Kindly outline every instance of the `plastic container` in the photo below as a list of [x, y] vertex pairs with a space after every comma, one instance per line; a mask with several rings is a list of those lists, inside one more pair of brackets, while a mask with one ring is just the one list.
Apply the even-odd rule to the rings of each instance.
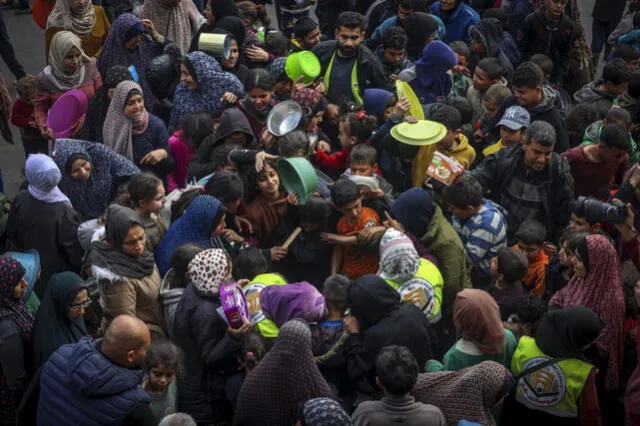
[[231, 43], [232, 37], [228, 34], [219, 34], [201, 33], [198, 42], [198, 49], [215, 57], [227, 59], [229, 58], [231, 49]]
[[72, 137], [77, 125], [78, 120], [88, 111], [88, 100], [84, 92], [75, 89], [67, 92], [56, 101], [48, 112], [47, 125], [53, 132], [56, 139], [67, 138]]
[[295, 82], [302, 75], [304, 84], [311, 84], [320, 75], [321, 69], [321, 65], [317, 57], [311, 51], [301, 51], [289, 55], [285, 63], [285, 71], [288, 77]]
[[243, 290], [234, 282], [223, 284], [220, 288], [220, 293], [221, 309], [228, 324], [233, 328], [239, 328], [244, 324], [244, 320], [250, 318], [250, 314], [248, 305]]
[[422, 146], [431, 145], [439, 142], [447, 135], [447, 130], [445, 126], [437, 122], [426, 120], [420, 120], [414, 123], [404, 122], [396, 125], [391, 129], [390, 133], [393, 138], [398, 141], [405, 144], [417, 146]]
[[292, 158], [284, 159], [280, 158], [277, 163], [277, 167], [281, 182], [286, 190], [290, 193], [295, 193], [302, 204], [306, 203], [309, 197], [316, 189], [318, 182], [318, 178], [315, 170], [311, 163], [304, 158]]
[[408, 83], [400, 80], [396, 80], [395, 85], [396, 83], [397, 98], [400, 99], [404, 97], [409, 101], [410, 107], [409, 111], [409, 115], [413, 116], [421, 120], [425, 120], [424, 110], [419, 100], [414, 91]]

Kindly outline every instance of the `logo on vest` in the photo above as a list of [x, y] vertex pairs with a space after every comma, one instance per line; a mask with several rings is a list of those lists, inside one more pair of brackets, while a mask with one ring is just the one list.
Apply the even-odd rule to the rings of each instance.
[[247, 302], [248, 308], [249, 308], [250, 320], [251, 325], [254, 325], [259, 322], [266, 318], [261, 308], [260, 299], [260, 294], [262, 290], [267, 286], [261, 283], [253, 283], [245, 288], [244, 291]]
[[[518, 386], [526, 400], [535, 405], [543, 407], [549, 407], [557, 404], [563, 399], [566, 389], [566, 379], [561, 367], [554, 363], [543, 368], [535, 371], [524, 377], [519, 380]], [[529, 359], [522, 367], [522, 371], [526, 370], [547, 361], [547, 358], [540, 357]]]
[[405, 302], [413, 304], [421, 310], [427, 315], [432, 314], [435, 308], [435, 292], [430, 282], [424, 279], [415, 277], [404, 282], [397, 290]]

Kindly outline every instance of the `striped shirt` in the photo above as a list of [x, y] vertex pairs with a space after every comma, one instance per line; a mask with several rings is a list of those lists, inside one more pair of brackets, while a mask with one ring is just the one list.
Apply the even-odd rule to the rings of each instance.
[[499, 250], [506, 246], [507, 240], [507, 230], [505, 218], [501, 212], [501, 207], [489, 200], [484, 200], [484, 203], [478, 212], [463, 222], [454, 216], [452, 222], [455, 229], [462, 241], [467, 255], [473, 265], [481, 269], [484, 274], [490, 275], [491, 263], [491, 259], [497, 256]]

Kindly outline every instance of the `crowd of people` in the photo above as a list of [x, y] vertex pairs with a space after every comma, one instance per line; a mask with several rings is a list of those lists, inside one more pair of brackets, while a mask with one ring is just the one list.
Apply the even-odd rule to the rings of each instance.
[[[275, 0], [277, 23], [272, 24], [263, 1], [205, 0], [106, 1], [101, 6], [86, 0], [36, 0], [31, 13], [45, 32], [46, 65], [36, 76], [24, 72], [11, 46], [0, 6], [0, 54], [16, 78], [17, 98], [13, 100], [0, 74], [0, 130], [5, 142], [15, 144], [10, 124], [19, 129], [25, 158], [23, 186], [12, 200], [0, 193], [0, 425], [362, 425], [640, 425], [640, 148], [640, 2], [595, 0], [592, 45], [586, 43], [579, 2], [572, 0], [401, 0], [315, 1]], [[17, 13], [29, 13], [29, 5], [20, 0]]]

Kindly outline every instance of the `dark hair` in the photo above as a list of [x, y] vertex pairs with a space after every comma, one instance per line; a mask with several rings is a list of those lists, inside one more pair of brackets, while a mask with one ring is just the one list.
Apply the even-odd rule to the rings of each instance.
[[178, 200], [174, 201], [171, 205], [171, 221], [174, 222], [182, 216], [190, 204], [197, 196], [202, 195], [202, 188], [192, 188], [184, 191], [180, 196]]
[[543, 121], [537, 120], [539, 121], [533, 121], [527, 129], [525, 136], [525, 143], [528, 144], [535, 140], [536, 143], [545, 147], [550, 147], [554, 146], [556, 139], [556, 133], [554, 127], [550, 123]]
[[263, 338], [260, 334], [253, 331], [250, 331], [242, 335], [242, 344], [241, 355], [240, 357], [245, 371], [249, 372], [253, 370], [263, 358], [266, 353], [266, 346]]
[[265, 28], [270, 27], [271, 21], [264, 6], [257, 4], [252, 1], [242, 1], [236, 3], [237, 6], [242, 16], [243, 17], [247, 16], [255, 20], [259, 20]]
[[373, 132], [377, 127], [377, 118], [373, 115], [357, 113], [349, 112], [340, 119], [341, 122], [346, 122], [348, 125], [349, 136], [356, 138], [357, 143], [362, 143], [368, 140]]
[[328, 203], [324, 198], [313, 195], [309, 197], [306, 203], [298, 207], [300, 223], [313, 224], [318, 225], [323, 229], [326, 225], [327, 219], [330, 213], [330, 207]]
[[243, 279], [253, 280], [258, 275], [269, 272], [269, 263], [262, 251], [262, 250], [256, 247], [248, 247], [240, 252], [234, 259], [232, 271], [233, 277], [236, 281]]
[[621, 266], [621, 274], [624, 299], [626, 310], [626, 316], [630, 317], [634, 317], [639, 313], [640, 309], [635, 297], [635, 286], [637, 281], [640, 281], [640, 272], [636, 266], [630, 261], [625, 261]]
[[377, 151], [372, 146], [365, 144], [357, 144], [351, 149], [350, 156], [350, 163], [361, 163], [373, 165], [377, 163]]
[[346, 177], [342, 177], [334, 182], [330, 189], [332, 202], [339, 209], [359, 199], [361, 195], [356, 183]]
[[273, 91], [275, 86], [275, 82], [271, 74], [264, 68], [252, 68], [248, 73], [245, 84], [246, 93], [254, 89], [260, 89], [268, 91]]
[[600, 135], [597, 142], [604, 144], [608, 148], [614, 149], [618, 149], [628, 151], [631, 145], [629, 135], [623, 128], [616, 124], [612, 123], [602, 128]]
[[500, 62], [497, 58], [491, 57], [486, 57], [477, 62], [477, 67], [481, 69], [486, 73], [489, 80], [499, 80], [504, 75], [503, 68]]
[[452, 51], [458, 55], [463, 56], [469, 59], [470, 53], [469, 47], [462, 41], [454, 41], [449, 43], [449, 47], [450, 47]]
[[461, 128], [462, 124], [462, 120], [460, 112], [453, 106], [446, 104], [435, 104], [428, 110], [427, 119], [433, 121], [443, 124], [449, 131], [455, 131]]
[[598, 223], [598, 221], [592, 222], [593, 217], [587, 213], [586, 205], [587, 203], [585, 201], [590, 198], [586, 198], [580, 197], [584, 199], [580, 200], [577, 198], [572, 200], [569, 204], [569, 212], [574, 214], [578, 217], [583, 218], [590, 224]]
[[322, 293], [325, 298], [326, 303], [329, 309], [340, 312], [344, 312], [346, 310], [348, 302], [348, 290], [351, 284], [351, 280], [347, 277], [341, 274], [337, 274], [329, 277], [324, 281]]
[[[269, 166], [280, 176], [279, 172], [276, 165], [276, 161], [272, 159], [266, 159], [264, 162], [264, 168], [260, 171], [256, 171], [255, 167], [251, 167], [247, 172], [245, 182], [246, 182], [245, 186], [247, 189], [249, 202], [255, 199], [260, 193], [258, 186], [258, 181], [261, 175], [266, 171], [266, 167]], [[280, 179], [280, 185], [282, 185], [282, 181]]]
[[319, 23], [307, 16], [297, 20], [293, 28], [293, 36], [296, 38], [302, 39], [317, 28], [319, 28]]
[[516, 303], [516, 315], [520, 323], [531, 323], [541, 319], [547, 313], [547, 303], [539, 298], [531, 294], [529, 294], [519, 299]]
[[567, 118], [567, 128], [577, 134], [581, 137], [588, 126], [599, 119], [599, 115], [594, 104], [580, 103], [572, 108]]
[[417, 380], [419, 369], [417, 361], [411, 352], [407, 347], [392, 345], [381, 348], [376, 361], [376, 374], [379, 380], [381, 386], [385, 391], [394, 396], [403, 396], [410, 392]]
[[412, 10], [418, 12], [424, 12], [428, 11], [428, 7], [429, 3], [427, 0], [397, 0], [397, 6], [407, 10]]
[[402, 27], [397, 26], [393, 26], [386, 29], [382, 32], [381, 43], [382, 49], [406, 49], [408, 41], [408, 38], [406, 32]]
[[615, 85], [618, 85], [629, 82], [631, 78], [631, 71], [624, 60], [619, 58], [613, 60], [604, 66], [602, 73], [602, 81], [605, 83], [610, 82]]
[[506, 283], [511, 284], [521, 280], [527, 272], [529, 263], [527, 257], [519, 250], [509, 247], [504, 247], [499, 251], [497, 256], [498, 268], [498, 272], [503, 275]]
[[231, 163], [229, 157], [230, 153], [239, 147], [235, 144], [227, 142], [221, 145], [217, 146], [212, 150], [211, 159], [212, 166], [215, 171], [219, 170]]
[[547, 55], [538, 53], [532, 56], [530, 60], [540, 67], [545, 77], [551, 75], [553, 70], [553, 63], [551, 59]]
[[195, 148], [199, 147], [202, 142], [205, 138], [213, 133], [213, 125], [211, 115], [205, 112], [194, 112], [186, 115], [181, 121], [181, 128], [183, 132], [183, 137], [191, 147]]
[[163, 184], [161, 180], [153, 174], [148, 172], [143, 172], [133, 176], [129, 181], [128, 188], [129, 198], [134, 208], [139, 206], [140, 202], [155, 198], [158, 186]]
[[511, 90], [507, 87], [500, 84], [494, 84], [486, 91], [484, 95], [483, 100], [488, 100], [486, 101], [492, 100], [496, 102], [500, 109], [504, 104], [507, 99], [512, 96]]
[[213, 196], [219, 200], [224, 205], [238, 200], [242, 200], [244, 196], [244, 183], [236, 173], [231, 172], [224, 170], [222, 170], [215, 173], [214, 174], [205, 185], [204, 189], [206, 194]]
[[627, 125], [631, 123], [631, 115], [626, 109], [622, 108], [611, 108], [605, 116], [605, 120], [610, 123], [621, 121], [627, 123]]
[[465, 173], [458, 177], [453, 184], [444, 188], [442, 196], [445, 202], [461, 209], [465, 209], [470, 206], [473, 207], [477, 207], [481, 205], [483, 201], [483, 188], [475, 177], [469, 173]]
[[517, 241], [526, 244], [541, 245], [545, 242], [546, 236], [546, 229], [543, 224], [538, 221], [531, 219], [527, 219], [520, 224], [516, 233], [515, 238]]
[[544, 80], [544, 74], [538, 65], [531, 61], [527, 61], [519, 65], [514, 71], [512, 77], [512, 86], [515, 88], [525, 88], [534, 89], [542, 85]]
[[205, 249], [195, 244], [184, 244], [175, 249], [175, 250], [172, 254], [170, 260], [170, 264], [173, 271], [174, 275], [183, 288], [187, 286], [189, 280], [187, 279], [188, 266], [191, 260], [199, 253]]
[[286, 56], [288, 51], [289, 45], [289, 39], [285, 35], [278, 31], [270, 30], [265, 35], [265, 49], [269, 52], [273, 54], [277, 58]]
[[469, 124], [473, 121], [473, 108], [470, 102], [467, 98], [459, 96], [454, 96], [445, 100], [444, 104], [452, 106], [457, 109], [460, 114], [461, 122], [462, 125]]
[[280, 155], [286, 158], [301, 156], [305, 157], [309, 155], [310, 147], [310, 142], [307, 133], [301, 130], [296, 130], [291, 132], [290, 132], [279, 138], [278, 142]]
[[584, 265], [588, 274], [589, 266], [589, 254], [587, 240], [587, 233], [581, 232], [579, 233], [575, 233], [568, 242], [569, 249], [575, 252], [579, 255], [581, 260]]
[[164, 365], [175, 372], [176, 376], [180, 375], [182, 368], [182, 353], [179, 347], [174, 344], [170, 341], [165, 339], [162, 339], [153, 341], [145, 354], [144, 359], [144, 371], [148, 373], [152, 369], [157, 367], [160, 365]]
[[634, 71], [629, 82], [628, 91], [627, 90], [628, 95], [634, 99], [636, 99], [640, 98], [640, 71]]
[[613, 60], [618, 58], [623, 60], [626, 62], [636, 60], [640, 57], [640, 53], [633, 47], [629, 45], [624, 44], [617, 47], [613, 50], [612, 56]]
[[339, 14], [336, 23], [336, 29], [338, 30], [343, 27], [350, 29], [358, 29], [364, 30], [364, 18], [360, 13], [350, 11], [346, 11]]
[[482, 19], [487, 19], [491, 18], [496, 19], [501, 22], [500, 23], [502, 27], [502, 31], [509, 27], [509, 17], [505, 8], [490, 8], [486, 9], [482, 15]]

